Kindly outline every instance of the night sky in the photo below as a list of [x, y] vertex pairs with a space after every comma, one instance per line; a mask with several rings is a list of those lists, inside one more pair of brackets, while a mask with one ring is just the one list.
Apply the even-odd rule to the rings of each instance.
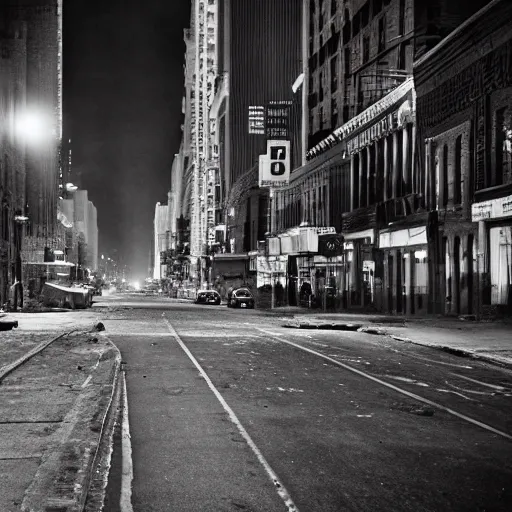
[[190, 23], [190, 0], [65, 0], [63, 54], [64, 137], [72, 140], [74, 180], [89, 192], [89, 197], [98, 209], [99, 251], [132, 266], [136, 278], [146, 277], [149, 258], [154, 210], [157, 201], [165, 201], [170, 184], [170, 172], [173, 156], [178, 151], [181, 137], [184, 51], [183, 31]]

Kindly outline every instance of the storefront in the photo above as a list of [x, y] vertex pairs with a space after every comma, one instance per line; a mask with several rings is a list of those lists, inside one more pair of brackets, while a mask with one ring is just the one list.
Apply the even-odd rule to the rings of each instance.
[[348, 233], [344, 233], [343, 258], [342, 262], [343, 266], [343, 276], [341, 279], [341, 284], [343, 292], [343, 306], [346, 308], [368, 308], [370, 309], [375, 307], [375, 272], [376, 268], [375, 255], [375, 229], [374, 228]]
[[382, 305], [382, 312], [401, 314], [411, 314], [428, 313], [428, 294], [429, 268], [427, 226], [417, 226], [396, 230], [381, 230], [379, 234], [379, 247], [381, 255], [383, 270], [382, 286], [378, 282], [379, 301]]
[[482, 307], [490, 306], [501, 312], [509, 314], [512, 312], [512, 195], [472, 204], [472, 222], [478, 222], [478, 269], [482, 291]]

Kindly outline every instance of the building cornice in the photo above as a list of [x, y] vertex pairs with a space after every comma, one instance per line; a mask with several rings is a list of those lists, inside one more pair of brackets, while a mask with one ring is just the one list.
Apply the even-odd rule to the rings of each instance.
[[307, 157], [311, 159], [337, 145], [357, 130], [362, 129], [373, 122], [375, 118], [397, 103], [408, 93], [414, 89], [414, 81], [412, 77], [408, 77], [404, 82], [394, 89], [381, 99], [353, 118], [343, 125], [333, 131], [334, 132], [307, 152]]

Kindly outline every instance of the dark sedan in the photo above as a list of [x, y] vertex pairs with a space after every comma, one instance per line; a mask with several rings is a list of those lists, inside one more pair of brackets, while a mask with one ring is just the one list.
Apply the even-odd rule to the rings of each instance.
[[255, 304], [254, 298], [251, 292], [246, 288], [239, 288], [241, 289], [234, 290], [231, 295], [228, 301], [228, 307], [253, 308], [254, 308]]
[[200, 304], [221, 305], [221, 298], [220, 294], [216, 291], [212, 290], [208, 290], [204, 291], [199, 291], [196, 298], [195, 303]]

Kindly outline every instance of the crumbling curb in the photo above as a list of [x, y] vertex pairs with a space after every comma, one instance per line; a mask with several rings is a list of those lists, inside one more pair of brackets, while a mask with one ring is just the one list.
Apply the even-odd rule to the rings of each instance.
[[331, 322], [317, 322], [299, 321], [294, 319], [282, 326], [287, 328], [302, 329], [334, 330], [343, 331], [355, 331], [373, 335], [386, 336], [399, 342], [409, 343], [434, 349], [458, 356], [482, 361], [499, 366], [512, 366], [512, 362], [507, 358], [502, 358], [480, 353], [474, 351], [427, 343], [389, 333], [382, 329], [376, 327], [365, 325], [345, 322], [341, 323]]
[[91, 379], [78, 396], [73, 406], [66, 415], [60, 428], [56, 431], [43, 456], [34, 480], [26, 491], [21, 508], [22, 512], [83, 512], [94, 470], [98, 462], [98, 456], [101, 445], [109, 435], [105, 428], [110, 422], [110, 416], [117, 410], [114, 406], [121, 366], [121, 355], [116, 346], [106, 337], [102, 337], [109, 346], [99, 356], [98, 361], [91, 373]]

